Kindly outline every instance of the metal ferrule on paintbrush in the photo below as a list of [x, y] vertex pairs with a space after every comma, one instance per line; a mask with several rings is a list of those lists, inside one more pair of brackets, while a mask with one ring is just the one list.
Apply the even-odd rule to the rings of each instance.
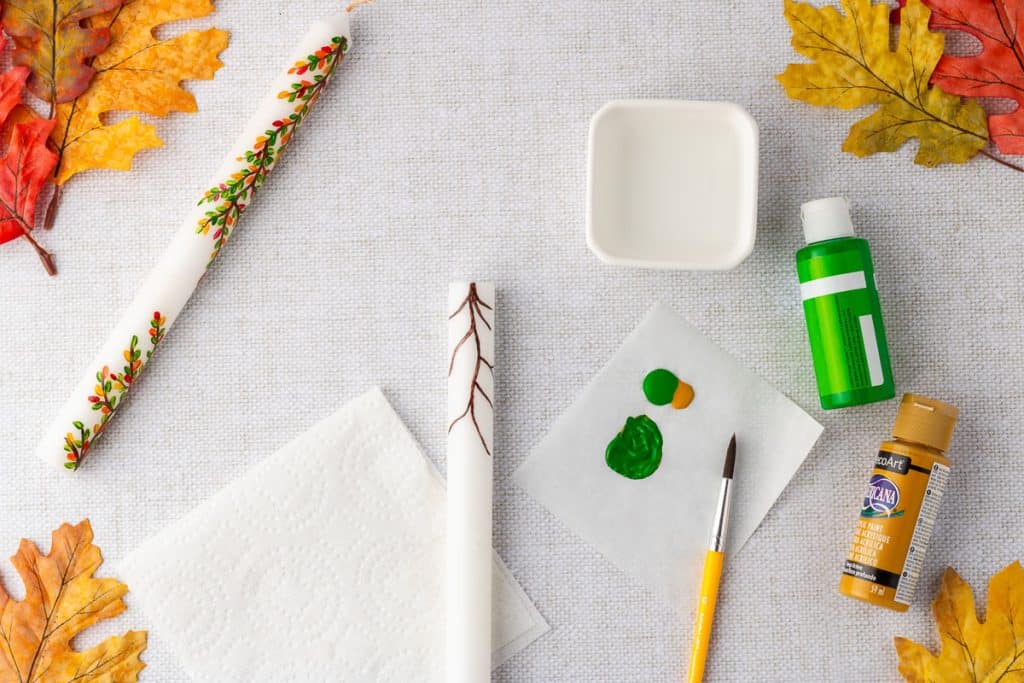
[[711, 551], [723, 552], [728, 528], [731, 504], [731, 492], [735, 459], [735, 435], [728, 449], [724, 465], [717, 506], [708, 547]]

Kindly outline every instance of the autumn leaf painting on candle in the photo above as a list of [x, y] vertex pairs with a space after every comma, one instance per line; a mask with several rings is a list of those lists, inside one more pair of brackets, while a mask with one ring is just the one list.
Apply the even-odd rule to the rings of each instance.
[[[198, 200], [193, 198], [173, 241], [136, 293], [74, 391], [47, 430], [36, 453], [43, 459], [71, 471], [79, 469], [124, 403], [165, 336], [229, 238], [258, 190], [262, 187], [343, 60], [350, 44], [347, 12], [338, 12], [312, 25], [251, 116]], [[70, 173], [78, 159], [70, 137], [61, 161], [69, 164], [63, 172]], [[124, 0], [132, 6], [144, 6], [156, 0]], [[163, 43], [153, 45], [155, 55]]]
[[285, 147], [323, 91], [347, 50], [347, 40], [341, 36], [336, 36], [328, 43], [294, 64], [287, 71], [292, 76], [288, 88], [277, 93], [277, 98], [295, 106], [288, 114], [275, 119], [252, 141], [252, 145], [238, 160], [242, 165], [206, 191], [198, 205], [209, 207], [195, 225], [197, 234], [210, 235], [213, 241], [209, 264], [215, 260], [237, 221], [278, 160]]
[[[161, 39], [153, 34], [164, 23], [207, 16], [215, 10], [211, 0], [22, 0], [2, 3], [0, 46], [11, 51], [12, 65], [0, 78], [0, 244], [22, 239], [32, 246], [49, 274], [56, 274], [55, 258], [43, 245], [41, 229], [53, 226], [62, 192], [74, 175], [94, 169], [129, 170], [135, 153], [163, 145], [154, 125], [140, 120], [137, 113], [163, 117], [172, 112], [196, 112], [196, 99], [182, 87], [183, 80], [210, 80], [222, 65], [217, 55], [227, 46], [228, 34], [220, 29], [193, 30]], [[113, 112], [132, 112], [131, 116], [115, 121], [109, 120]]]

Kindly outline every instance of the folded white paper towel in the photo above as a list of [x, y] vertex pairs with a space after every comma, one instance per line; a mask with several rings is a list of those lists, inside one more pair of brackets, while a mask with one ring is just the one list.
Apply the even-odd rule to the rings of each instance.
[[[157, 633], [169, 641], [193, 680], [230, 682], [335, 681], [442, 681], [444, 677], [444, 636], [445, 493], [442, 480], [378, 389], [369, 391], [278, 451], [184, 517], [142, 544], [118, 566], [118, 576], [126, 582]], [[548, 630], [548, 626], [495, 553], [493, 588], [493, 666], [498, 666]]]

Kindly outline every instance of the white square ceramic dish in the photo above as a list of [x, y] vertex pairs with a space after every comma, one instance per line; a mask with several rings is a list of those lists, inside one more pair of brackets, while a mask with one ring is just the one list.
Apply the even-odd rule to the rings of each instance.
[[592, 251], [606, 263], [653, 268], [689, 270], [724, 270], [736, 267], [752, 252], [756, 234], [758, 166], [758, 129], [755, 120], [742, 108], [734, 103], [663, 100], [623, 100], [609, 102], [594, 115], [590, 125], [587, 214], [587, 242]]

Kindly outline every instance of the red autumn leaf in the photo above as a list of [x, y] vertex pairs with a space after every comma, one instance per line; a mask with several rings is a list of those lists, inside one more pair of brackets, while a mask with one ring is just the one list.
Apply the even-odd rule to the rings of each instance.
[[[14, 66], [0, 76], [0, 128], [5, 124], [15, 108], [22, 103], [22, 97], [26, 81], [30, 73], [28, 67]], [[0, 50], [3, 50], [3, 40], [0, 38]]]
[[57, 156], [46, 144], [56, 121], [49, 119], [38, 119], [32, 122], [15, 124], [10, 144], [5, 155], [0, 161], [0, 243], [27, 235], [34, 225], [37, 200], [40, 192], [49, 180], [57, 161]]
[[[47, 139], [56, 122], [36, 117], [23, 102], [23, 94], [30, 70], [23, 66], [14, 66], [0, 76], [0, 129], [5, 149], [0, 161], [0, 244], [24, 236], [37, 252], [49, 272], [54, 273], [52, 256], [36, 243], [29, 233], [34, 226], [36, 207], [39, 194], [50, 178], [58, 156], [47, 147]], [[0, 37], [0, 51], [4, 42]]]
[[[935, 29], [962, 31], [971, 35], [981, 43], [981, 50], [976, 54], [964, 56], [943, 55], [933, 73], [931, 83], [947, 92], [967, 97], [989, 97], [1013, 99], [1019, 106], [1010, 113], [990, 115], [988, 119], [990, 137], [1000, 151], [1006, 154], [1024, 154], [1024, 30], [1024, 0], [922, 0], [932, 11], [930, 26]], [[901, 8], [907, 0], [900, 0]]]
[[27, 123], [39, 119], [40, 115], [36, 112], [27, 104], [22, 103], [15, 106], [0, 127], [0, 154], [9, 147], [13, 137], [15, 126], [20, 123]]

